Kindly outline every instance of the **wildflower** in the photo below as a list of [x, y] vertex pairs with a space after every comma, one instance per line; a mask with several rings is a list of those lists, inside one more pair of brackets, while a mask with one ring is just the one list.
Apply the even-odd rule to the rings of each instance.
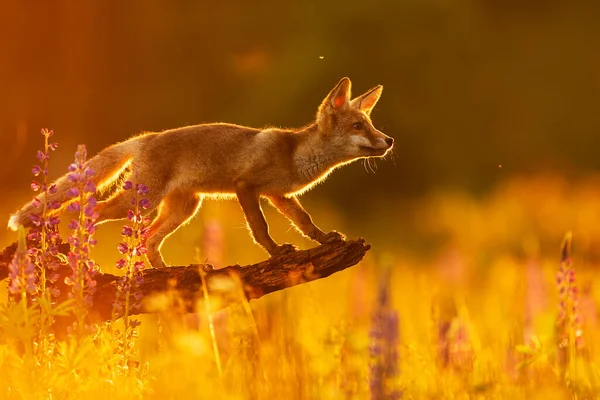
[[571, 255], [571, 245], [572, 235], [569, 231], [564, 239], [561, 251], [561, 262], [557, 274], [556, 282], [559, 294], [557, 326], [557, 336], [559, 355], [559, 362], [562, 366], [566, 366], [574, 356], [576, 350], [583, 348], [583, 334], [581, 320], [579, 314], [579, 297], [576, 279], [575, 271], [572, 266]]
[[451, 368], [458, 372], [466, 372], [473, 368], [474, 357], [473, 348], [468, 328], [468, 321], [466, 313], [466, 307], [462, 302], [448, 296], [444, 296], [438, 300], [438, 304], [435, 308], [435, 318], [437, 321], [437, 345], [438, 357], [441, 367], [446, 368]]
[[18, 246], [16, 250], [12, 261], [9, 265], [9, 293], [13, 296], [20, 295], [20, 299], [24, 299], [28, 295], [33, 294], [36, 290], [36, 283], [37, 279], [35, 271], [35, 264], [32, 262], [27, 250], [23, 228], [20, 228]]
[[450, 341], [448, 351], [448, 358], [453, 368], [458, 371], [469, 371], [473, 366], [474, 356], [471, 339], [464, 318], [458, 316], [451, 322], [451, 329], [448, 333], [450, 334]]
[[140, 208], [144, 210], [150, 208], [150, 201], [147, 199], [142, 199], [139, 204]]
[[143, 283], [143, 272], [145, 268], [145, 262], [139, 258], [146, 253], [145, 242], [148, 230], [146, 226], [150, 221], [141, 215], [141, 211], [149, 206], [148, 199], [139, 197], [147, 195], [149, 191], [146, 186], [139, 184], [134, 184], [130, 181], [126, 181], [122, 188], [128, 191], [133, 189], [132, 200], [133, 209], [128, 212], [128, 224], [123, 226], [122, 232], [123, 242], [119, 243], [118, 250], [124, 257], [116, 261], [116, 268], [125, 270], [125, 274], [117, 282], [115, 301], [113, 303], [113, 318], [122, 317], [124, 322], [124, 332], [113, 331], [115, 341], [118, 345], [116, 352], [122, 356], [121, 368], [129, 368], [128, 366], [134, 351], [134, 343], [137, 337], [136, 327], [140, 325], [140, 321], [130, 318], [131, 309], [140, 308], [143, 295], [139, 288]]
[[[124, 236], [132, 237], [133, 235], [133, 229], [129, 226], [125, 225], [121, 233]], [[123, 252], [122, 252], [123, 254], [125, 253]]]
[[[145, 269], [145, 261], [138, 259], [146, 253], [145, 241], [148, 231], [146, 226], [150, 221], [143, 216], [141, 212], [149, 207], [149, 201], [145, 198], [139, 198], [148, 194], [149, 190], [145, 185], [139, 184], [134, 184], [130, 181], [126, 181], [123, 186], [123, 190], [130, 190], [134, 189], [132, 197], [133, 209], [128, 210], [127, 216], [129, 224], [123, 226], [122, 233], [123, 241], [117, 247], [118, 251], [125, 256], [116, 262], [117, 269], [125, 269], [125, 274], [118, 282], [117, 289], [118, 293], [117, 298], [113, 306], [114, 313], [125, 318], [126, 330], [131, 322], [128, 318], [130, 311], [130, 307], [137, 308], [141, 307], [141, 301], [142, 295], [139, 288], [143, 281], [142, 271]], [[130, 303], [130, 298], [134, 298], [134, 302]]]
[[[34, 165], [31, 171], [34, 176], [43, 175], [43, 182], [33, 181], [31, 188], [40, 194], [33, 199], [33, 206], [39, 210], [30, 216], [33, 226], [27, 237], [31, 243], [28, 253], [32, 262], [37, 268], [39, 286], [37, 296], [46, 298], [48, 294], [58, 295], [58, 289], [53, 288], [47, 293], [47, 281], [54, 282], [56, 278], [56, 273], [59, 263], [56, 257], [60, 240], [58, 229], [59, 219], [57, 215], [50, 215], [51, 210], [55, 210], [60, 207], [60, 203], [56, 201], [48, 202], [48, 196], [56, 192], [56, 184], [49, 185], [47, 180], [50, 152], [57, 148], [57, 143], [49, 143], [49, 138], [55, 133], [51, 130], [42, 129], [41, 133], [44, 137], [44, 149], [37, 152], [37, 158], [41, 165]], [[49, 277], [45, 276], [48, 270], [51, 272]]]
[[98, 270], [96, 263], [89, 258], [90, 249], [97, 243], [93, 238], [95, 231], [95, 221], [99, 215], [93, 210], [97, 200], [92, 196], [96, 189], [91, 180], [93, 173], [90, 167], [86, 165], [86, 150], [85, 145], [79, 145], [75, 155], [75, 162], [69, 166], [68, 180], [75, 185], [67, 194], [74, 200], [70, 205], [69, 210], [78, 212], [78, 218], [71, 221], [69, 226], [73, 231], [68, 240], [72, 248], [67, 257], [68, 262], [72, 269], [72, 275], [64, 279], [65, 283], [73, 288], [69, 296], [75, 299], [77, 310], [78, 328], [82, 333], [84, 319], [87, 314], [87, 310], [92, 302], [92, 296], [95, 291], [96, 283], [94, 278]]
[[390, 273], [388, 268], [380, 285], [377, 307], [372, 318], [372, 328], [370, 332], [371, 343], [370, 350], [371, 361], [370, 374], [370, 387], [371, 399], [375, 400], [392, 399], [399, 399], [402, 393], [396, 389], [393, 380], [399, 375], [399, 368], [398, 364], [399, 356], [397, 349], [399, 342], [399, 320], [397, 311], [393, 309], [390, 303], [389, 282]]

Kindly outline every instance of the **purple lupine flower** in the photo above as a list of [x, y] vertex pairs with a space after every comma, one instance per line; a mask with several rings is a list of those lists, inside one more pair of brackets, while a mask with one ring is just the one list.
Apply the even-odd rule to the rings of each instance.
[[[137, 194], [141, 196], [146, 196], [148, 193], [149, 195], [149, 188], [146, 186], [142, 184], [137, 184], [135, 185], [137, 193]], [[141, 201], [145, 200], [143, 199], [139, 200]]]
[[[97, 212], [95, 210], [97, 203], [96, 199], [93, 197], [88, 198], [88, 202], [85, 206], [83, 212], [86, 217], [91, 220], [96, 220], [99, 216]], [[89, 193], [94, 193], [94, 191], [86, 191]]]
[[42, 218], [37, 214], [33, 214], [31, 215], [30, 216], [30, 220], [34, 226], [38, 226], [38, 227], [42, 225]]
[[9, 265], [9, 284], [8, 288], [11, 296], [15, 297], [20, 294], [19, 299], [22, 299], [35, 292], [37, 288], [36, 283], [37, 279], [35, 267], [35, 264], [32, 262], [25, 243], [25, 236], [24, 232], [20, 232], [19, 237], [19, 242], [12, 261]]
[[79, 225], [78, 221], [74, 220], [73, 220], [69, 223], [68, 227], [69, 229], [74, 230], [78, 229]]
[[142, 210], [148, 209], [150, 205], [148, 199], [139, 197], [149, 194], [149, 189], [143, 184], [134, 184], [130, 181], [126, 181], [123, 186], [124, 190], [133, 190], [132, 199], [132, 209], [128, 211], [127, 216], [129, 224], [123, 226], [122, 232], [123, 242], [119, 243], [117, 249], [125, 256], [116, 262], [117, 269], [125, 269], [125, 275], [118, 280], [116, 300], [113, 304], [113, 312], [115, 316], [123, 316], [126, 331], [134, 329], [138, 325], [137, 321], [128, 319], [131, 308], [137, 308], [141, 307], [142, 292], [138, 289], [143, 282], [143, 271], [145, 267], [144, 260], [138, 259], [146, 253], [145, 241], [148, 231], [146, 225], [150, 222], [142, 214]]
[[399, 320], [397, 311], [393, 309], [390, 299], [389, 286], [390, 271], [388, 267], [380, 284], [379, 290], [378, 303], [372, 318], [372, 328], [370, 332], [371, 343], [370, 348], [371, 365], [370, 368], [370, 388], [371, 400], [398, 399], [401, 397], [401, 392], [396, 387], [394, 380], [399, 375], [399, 361], [398, 346], [400, 338], [399, 333]]
[[150, 207], [150, 201], [147, 199], [142, 199], [139, 204], [140, 208], [144, 210], [149, 209]]
[[117, 248], [118, 250], [121, 254], [128, 254], [129, 250], [129, 246], [127, 243], [123, 242], [121, 244], [120, 242]]
[[47, 227], [52, 228], [58, 225], [60, 221], [58, 216], [54, 215], [55, 216], [50, 216], [50, 217], [46, 219], [45, 224]]
[[[96, 187], [94, 183], [90, 180], [89, 180], [85, 183], [84, 190], [86, 192], [91, 193], [95, 193], [96, 189]], [[88, 171], [93, 171], [90, 169], [88, 169]], [[86, 175], [87, 177], [87, 174]]]
[[69, 204], [66, 209], [70, 212], [72, 213], [79, 214], [81, 208], [79, 203], [78, 202], [74, 202]]
[[133, 236], [133, 230], [130, 226], [126, 225], [125, 225], [122, 230], [121, 235], [131, 237]]
[[579, 313], [579, 295], [576, 283], [576, 278], [575, 271], [572, 265], [571, 252], [572, 233], [568, 232], [564, 239], [561, 251], [561, 263], [558, 270], [556, 280], [557, 287], [559, 294], [559, 298], [557, 324], [557, 341], [560, 365], [564, 367], [571, 361], [576, 351], [584, 347], [582, 325]]
[[48, 162], [50, 158], [50, 152], [56, 149], [57, 143], [49, 143], [49, 138], [54, 135], [52, 130], [42, 129], [41, 133], [44, 137], [44, 149], [37, 152], [36, 157], [41, 164], [33, 166], [31, 173], [35, 176], [43, 175], [43, 182], [32, 181], [31, 189], [41, 194], [33, 199], [33, 205], [38, 211], [30, 216], [33, 227], [27, 236], [30, 242], [28, 253], [32, 262], [37, 268], [37, 273], [39, 284], [38, 290], [34, 296], [45, 297], [49, 294], [56, 293], [55, 289], [45, 287], [48, 280], [45, 272], [50, 271], [50, 277], [54, 276], [59, 264], [57, 257], [58, 251], [58, 244], [60, 240], [58, 229], [59, 218], [55, 215], [50, 215], [51, 210], [57, 210], [60, 206], [60, 202], [48, 200], [49, 195], [56, 193], [56, 185], [48, 185], [47, 177], [48, 173]]
[[[68, 197], [73, 198], [78, 197], [80, 193], [77, 187], [72, 187], [68, 189], [67, 188], [66, 194]], [[74, 183], [78, 182], [76, 180], [72, 182]]]
[[75, 199], [68, 209], [77, 213], [77, 219], [72, 220], [68, 227], [74, 231], [67, 239], [72, 248], [67, 257], [68, 262], [72, 270], [71, 276], [64, 279], [66, 284], [72, 286], [69, 296], [75, 299], [77, 307], [78, 329], [82, 332], [84, 321], [88, 308], [91, 304], [96, 285], [95, 276], [98, 271], [98, 265], [89, 257], [90, 249], [97, 243], [93, 237], [95, 230], [95, 221], [99, 215], [93, 209], [96, 204], [94, 196], [95, 186], [90, 182], [94, 172], [86, 164], [86, 158], [87, 154], [85, 145], [79, 145], [75, 155], [75, 162], [69, 166], [69, 181], [75, 185], [68, 191], [68, 195]]

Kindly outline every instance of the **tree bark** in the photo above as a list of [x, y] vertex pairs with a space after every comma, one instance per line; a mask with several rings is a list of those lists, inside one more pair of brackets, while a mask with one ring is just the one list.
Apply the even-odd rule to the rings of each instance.
[[[152, 302], [147, 300], [160, 293], [175, 293], [179, 305], [184, 311], [193, 312], [198, 299], [204, 296], [200, 267], [203, 272], [209, 297], [226, 298], [226, 301], [210, 302], [213, 308], [225, 307], [237, 301], [257, 299], [266, 294], [304, 283], [323, 278], [359, 263], [370, 248], [363, 238], [351, 240], [328, 243], [311, 249], [298, 251], [269, 259], [259, 263], [245, 266], [233, 265], [216, 270], [209, 264], [170, 267], [159, 269], [149, 268], [143, 272], [144, 280], [139, 289], [143, 297], [140, 308], [130, 310], [130, 315], [157, 312], [156, 306]], [[98, 322], [107, 321], [113, 318], [113, 305], [116, 295], [116, 286], [119, 276], [100, 272], [96, 276], [97, 286], [88, 317], [88, 322]], [[8, 278], [8, 266], [16, 248], [16, 243], [7, 247], [0, 255], [0, 280]], [[56, 284], [61, 291], [58, 301], [66, 297], [69, 289], [64, 283], [64, 278], [72, 273], [69, 265], [62, 265], [58, 270], [60, 277]], [[66, 254], [69, 249], [68, 243], [59, 246], [60, 253]], [[131, 305], [135, 300], [130, 297]]]

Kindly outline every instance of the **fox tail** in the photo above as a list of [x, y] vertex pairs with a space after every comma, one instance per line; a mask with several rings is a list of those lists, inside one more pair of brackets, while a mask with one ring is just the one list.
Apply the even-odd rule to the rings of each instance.
[[[94, 171], [94, 175], [90, 178], [98, 188], [106, 187], [116, 180], [124, 169], [128, 166], [140, 147], [150, 135], [141, 135], [111, 146], [103, 150], [95, 156], [87, 161], [86, 165]], [[53, 214], [66, 206], [69, 202], [70, 198], [67, 194], [68, 189], [75, 186], [68, 178], [68, 175], [64, 175], [55, 181], [56, 191], [46, 197], [44, 193], [37, 196], [38, 201], [50, 203], [58, 201], [61, 205], [58, 210], [52, 210]], [[31, 227], [33, 225], [30, 217], [37, 212], [36, 203], [32, 200], [11, 216], [8, 223], [8, 227], [13, 230], [18, 230], [19, 226]]]

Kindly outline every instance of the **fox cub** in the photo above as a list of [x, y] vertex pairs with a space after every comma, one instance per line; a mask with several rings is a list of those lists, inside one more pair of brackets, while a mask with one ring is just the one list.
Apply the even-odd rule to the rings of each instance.
[[[383, 87], [378, 85], [357, 98], [351, 99], [351, 81], [344, 77], [326, 97], [318, 109], [315, 122], [301, 129], [258, 129], [223, 123], [205, 124], [174, 129], [158, 133], [145, 133], [106, 148], [87, 162], [94, 171], [93, 181], [99, 188], [116, 180], [123, 173], [130, 174], [135, 171], [137, 181], [148, 186], [151, 206], [148, 212], [158, 209], [157, 216], [150, 225], [146, 242], [148, 261], [156, 268], [166, 266], [160, 251], [163, 240], [196, 214], [205, 195], [236, 196], [240, 203], [255, 241], [266, 249], [270, 255], [279, 255], [296, 250], [292, 244], [278, 245], [271, 237], [259, 201], [261, 196], [267, 197], [304, 235], [320, 243], [344, 239], [341, 234], [334, 231], [326, 233], [317, 227], [296, 197], [327, 177], [335, 168], [361, 158], [384, 156], [393, 147], [393, 139], [375, 128], [370, 119], [370, 114], [381, 95]], [[119, 190], [106, 200], [98, 203], [99, 222], [124, 219], [131, 204], [128, 195]], [[33, 204], [29, 203], [9, 218], [9, 227], [16, 230], [19, 225], [31, 226], [30, 215], [36, 211]], [[61, 202], [64, 208], [68, 199], [67, 192], [71, 182], [65, 177], [57, 179], [57, 191], [47, 200]]]

